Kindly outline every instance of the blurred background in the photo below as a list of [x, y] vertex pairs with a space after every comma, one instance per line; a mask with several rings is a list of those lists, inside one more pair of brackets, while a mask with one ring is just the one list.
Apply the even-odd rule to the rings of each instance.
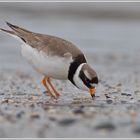
[[[28, 63], [21, 57], [20, 50], [20, 44], [19, 42], [3, 33], [0, 33], [0, 105], [0, 137], [83, 137], [139, 137], [140, 133], [140, 110], [139, 106], [140, 100], [140, 86], [139, 88], [140, 67], [140, 3], [110, 3], [86, 2], [82, 3], [50, 2], [40, 3], [13, 2], [4, 3], [0, 3], [0, 27], [8, 29], [7, 25], [4, 23], [7, 21], [35, 32], [47, 34], [61, 37], [72, 42], [84, 52], [89, 62], [94, 68], [97, 71], [100, 81], [96, 94], [98, 96], [96, 100], [92, 102], [86, 91], [85, 96], [87, 97], [82, 97], [84, 94], [75, 94], [76, 90], [72, 85], [66, 85], [65, 82], [61, 82], [59, 91], [64, 92], [63, 96], [56, 102], [61, 104], [60, 107], [52, 107], [45, 106], [47, 101], [47, 106], [51, 101], [45, 95], [36, 93], [34, 94], [32, 78], [30, 76], [36, 77], [35, 83], [36, 81], [42, 93], [44, 90], [40, 83], [41, 76], [36, 73]], [[91, 104], [84, 108], [78, 108], [77, 114], [73, 114], [75, 107], [85, 104]], [[75, 106], [73, 107], [67, 106], [68, 102]], [[108, 93], [108, 98], [104, 95]], [[65, 92], [70, 92], [69, 94], [65, 94]], [[59, 82], [57, 86], [59, 87]]]
[[[60, 2], [48, 3], [50, 2], [42, 3], [15, 3], [17, 2], [12, 3], [0, 3], [0, 27], [9, 28], [5, 25], [5, 21], [8, 21], [12, 23], [26, 28], [32, 31], [47, 34], [49, 34], [61, 37], [74, 43], [86, 53], [88, 53], [87, 58], [91, 55], [93, 56], [92, 62], [99, 61], [93, 65], [101, 66], [106, 65], [111, 66], [115, 64], [112, 60], [112, 58], [120, 57], [116, 60], [123, 62], [123, 66], [128, 64], [125, 63], [137, 63], [137, 61], [133, 61], [133, 57], [137, 57], [139, 54], [139, 49], [140, 41], [139, 43], [140, 27], [140, 3], [99, 3], [95, 2], [91, 3], [66, 3]], [[0, 68], [11, 68], [17, 66], [19, 68], [26, 65], [26, 68], [30, 68], [24, 60], [20, 56], [19, 50], [20, 50], [19, 44], [17, 41], [10, 37], [1, 33], [0, 38], [1, 43], [0, 46]], [[12, 65], [15, 63], [17, 65]]]

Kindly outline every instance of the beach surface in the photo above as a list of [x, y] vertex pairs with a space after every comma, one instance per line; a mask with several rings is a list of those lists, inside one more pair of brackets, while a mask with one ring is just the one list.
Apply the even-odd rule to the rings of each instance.
[[89, 3], [85, 4], [48, 3], [0, 3], [0, 27], [8, 28], [3, 21], [8, 21], [14, 24], [16, 24], [32, 31], [61, 37], [72, 42], [84, 52], [89, 63], [97, 72], [100, 81], [96, 91], [96, 96], [94, 100], [92, 100], [89, 93], [84, 91], [79, 90], [68, 81], [51, 80], [61, 95], [61, 96], [58, 100], [52, 99], [44, 93], [45, 89], [41, 84], [42, 75], [38, 73], [31, 67], [21, 55], [19, 42], [3, 33], [0, 33], [0, 138], [8, 137], [11, 138], [17, 137], [22, 138], [33, 138], [37, 137], [58, 138], [82, 138], [86, 137], [91, 138], [114, 138], [125, 138], [140, 137], [140, 56], [139, 51], [140, 53], [140, 4], [105, 4]]

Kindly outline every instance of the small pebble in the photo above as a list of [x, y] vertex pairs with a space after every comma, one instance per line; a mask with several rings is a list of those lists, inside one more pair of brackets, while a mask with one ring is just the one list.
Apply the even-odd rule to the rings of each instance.
[[23, 111], [21, 111], [17, 113], [16, 116], [17, 118], [21, 118], [24, 113], [26, 112]]
[[75, 114], [84, 114], [84, 111], [81, 109], [77, 109], [72, 112]]
[[117, 92], [111, 92], [111, 94], [115, 95], [119, 93]]
[[110, 98], [112, 97], [108, 96], [108, 94], [104, 94], [106, 98]]
[[15, 88], [18, 90], [21, 88], [18, 86]]
[[122, 86], [122, 84], [120, 83], [118, 84], [116, 85], [118, 86]]
[[99, 98], [100, 96], [99, 95], [95, 95], [95, 98]]
[[44, 110], [49, 110], [50, 109], [49, 106], [43, 104], [42, 106]]
[[108, 99], [105, 101], [109, 104], [112, 104], [114, 102], [110, 99]]
[[59, 121], [59, 125], [64, 126], [68, 126], [73, 124], [77, 121], [74, 119], [68, 118], [70, 119], [66, 118], [68, 119], [63, 119]]
[[111, 88], [111, 86], [107, 84], [104, 84], [105, 87]]
[[26, 95], [26, 92], [17, 92], [16, 95], [22, 95], [20, 96], [25, 95]]
[[49, 93], [47, 91], [43, 91], [43, 95], [44, 94], [47, 96], [49, 96]]
[[134, 91], [135, 95], [136, 94], [140, 93], [140, 91], [138, 90]]
[[49, 120], [51, 121], [55, 121], [58, 120], [54, 117], [49, 117]]
[[134, 128], [133, 132], [136, 134], [140, 135], [140, 127], [138, 126], [135, 128]]
[[32, 96], [32, 100], [38, 100], [38, 97], [36, 96]]
[[10, 100], [9, 98], [8, 103], [14, 103], [15, 101], [11, 99]]
[[33, 108], [35, 107], [35, 104], [31, 103], [33, 104], [30, 104], [30, 107]]
[[80, 105], [79, 108], [82, 109], [86, 106], [83, 105]]
[[32, 112], [30, 116], [33, 120], [34, 119], [40, 118], [40, 115], [38, 113], [34, 112]]
[[139, 102], [140, 102], [140, 100], [136, 100]]
[[79, 101], [73, 101], [72, 104], [81, 104], [83, 102]]
[[116, 129], [114, 128], [116, 128], [114, 124], [110, 123], [102, 123], [104, 124], [100, 124], [95, 127], [96, 130], [101, 130], [112, 131]]
[[0, 95], [4, 95], [4, 93], [0, 93]]
[[133, 96], [129, 93], [121, 93], [121, 95], [126, 96]]
[[8, 99], [2, 99], [1, 103], [8, 103]]
[[122, 99], [121, 104], [126, 104], [128, 102], [124, 100], [123, 101]]

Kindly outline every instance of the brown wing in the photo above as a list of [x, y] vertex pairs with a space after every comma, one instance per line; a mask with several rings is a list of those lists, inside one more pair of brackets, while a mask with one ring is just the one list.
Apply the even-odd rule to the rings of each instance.
[[64, 39], [53, 36], [38, 34], [35, 35], [39, 38], [39, 40], [40, 44], [37, 44], [41, 46], [38, 46], [38, 47], [45, 52], [52, 55], [56, 55], [64, 57], [63, 56], [67, 53], [69, 53], [73, 56], [71, 57], [75, 57], [79, 55], [79, 54], [83, 54], [80, 49], [78, 49], [75, 45], [68, 41], [64, 40]]
[[34, 33], [25, 29], [12, 24], [7, 22], [7, 24], [12, 30], [13, 28], [14, 33], [18, 36], [25, 42], [34, 48], [38, 49], [39, 51], [43, 50], [46, 53], [52, 55], [56, 55], [64, 57], [64, 56], [66, 53], [70, 53], [71, 54], [73, 58], [75, 58], [80, 55], [84, 55], [83, 54], [80, 49], [79, 49], [73, 44], [72, 43], [61, 38], [49, 35], [45, 35], [36, 33]]

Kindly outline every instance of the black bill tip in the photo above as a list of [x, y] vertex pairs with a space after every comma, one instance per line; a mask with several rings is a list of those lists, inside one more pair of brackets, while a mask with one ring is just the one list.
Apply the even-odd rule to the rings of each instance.
[[95, 94], [91, 94], [92, 99], [95, 99]]

